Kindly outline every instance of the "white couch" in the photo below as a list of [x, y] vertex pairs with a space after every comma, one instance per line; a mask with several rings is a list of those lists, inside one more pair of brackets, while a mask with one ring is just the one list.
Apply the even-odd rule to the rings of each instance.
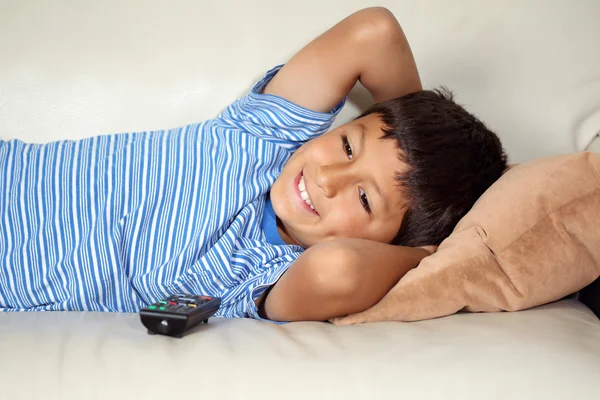
[[[520, 313], [464, 314], [418, 323], [381, 323], [344, 327], [321, 323], [294, 323], [282, 326], [251, 320], [212, 319], [181, 339], [147, 335], [136, 314], [68, 313], [9, 313], [0, 315], [0, 399], [159, 399], [185, 397], [229, 399], [267, 398], [298, 399], [408, 398], [433, 399], [600, 399], [600, 320], [578, 300], [568, 299]], [[252, 1], [134, 1], [0, 0], [0, 138], [37, 142], [81, 138], [98, 134], [174, 127], [212, 117], [247, 89], [270, 67], [286, 60], [306, 42], [354, 10], [376, 3], [356, 0]], [[600, 5], [597, 1], [447, 1], [390, 0], [377, 2], [393, 11], [406, 29], [426, 87], [444, 84], [456, 90], [458, 100], [484, 119], [503, 139], [513, 162], [583, 149], [594, 134], [578, 128], [599, 106], [600, 92], [598, 40]], [[370, 99], [357, 87], [338, 123], [344, 122]]]

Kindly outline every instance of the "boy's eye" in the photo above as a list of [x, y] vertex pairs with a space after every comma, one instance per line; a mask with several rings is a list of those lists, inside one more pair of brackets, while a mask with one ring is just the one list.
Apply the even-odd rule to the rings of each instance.
[[365, 192], [362, 188], [359, 188], [359, 198], [362, 205], [366, 212], [369, 214], [371, 213], [371, 209]]
[[342, 138], [343, 148], [344, 152], [345, 152], [349, 159], [352, 159], [353, 155], [352, 149], [347, 138], [347, 136], [343, 135], [342, 134]]

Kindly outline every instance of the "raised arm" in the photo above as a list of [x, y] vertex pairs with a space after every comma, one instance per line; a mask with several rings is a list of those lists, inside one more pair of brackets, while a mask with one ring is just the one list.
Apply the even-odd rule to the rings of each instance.
[[304, 47], [283, 67], [266, 87], [264, 93], [278, 95], [306, 108], [324, 112], [329, 111], [345, 97], [359, 79], [377, 103], [422, 89], [415, 61], [406, 37], [394, 15], [385, 8], [377, 7], [358, 11], [343, 20]]
[[[392, 14], [384, 8], [370, 8], [352, 14], [307, 45], [284, 66], [264, 89], [264, 93], [278, 95], [306, 108], [326, 112], [334, 108], [359, 80], [371, 94], [377, 103], [422, 89], [414, 58], [402, 29]], [[276, 320], [288, 321], [305, 320], [324, 320], [364, 310], [378, 302], [405, 273], [418, 265], [421, 259], [430, 254], [427, 250], [396, 246], [363, 239], [336, 239], [309, 247], [269, 291], [265, 292], [256, 302], [261, 315]]]

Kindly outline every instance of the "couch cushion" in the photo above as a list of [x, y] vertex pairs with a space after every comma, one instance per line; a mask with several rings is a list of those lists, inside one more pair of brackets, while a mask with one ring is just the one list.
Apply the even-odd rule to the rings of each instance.
[[563, 301], [517, 313], [460, 314], [441, 319], [410, 323], [387, 322], [341, 327], [326, 323], [299, 322], [281, 326], [254, 320], [211, 319], [208, 324], [197, 327], [182, 339], [147, 335], [136, 314], [92, 313], [8, 313], [0, 315], [0, 398], [13, 399], [165, 399], [177, 396], [211, 399], [345, 399], [354, 398], [503, 399], [512, 398], [535, 399], [593, 398], [600, 390], [600, 322], [585, 306], [574, 300]]

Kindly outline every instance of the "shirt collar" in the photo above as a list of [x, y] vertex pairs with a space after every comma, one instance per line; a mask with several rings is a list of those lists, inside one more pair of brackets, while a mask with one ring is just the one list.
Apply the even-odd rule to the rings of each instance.
[[277, 225], [276, 214], [275, 214], [269, 194], [267, 194], [261, 226], [265, 234], [267, 241], [268, 242], [273, 245], [287, 245], [280, 236], [278, 232]]

